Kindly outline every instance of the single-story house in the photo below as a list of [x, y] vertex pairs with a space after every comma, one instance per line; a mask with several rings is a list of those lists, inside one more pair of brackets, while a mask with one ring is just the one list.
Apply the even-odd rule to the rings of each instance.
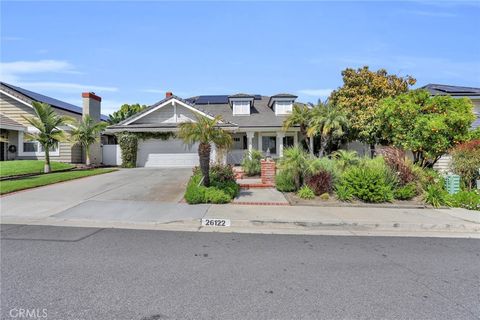
[[[180, 123], [187, 121], [194, 121], [197, 114], [211, 118], [218, 115], [223, 119], [218, 126], [225, 130], [231, 131], [233, 136], [233, 146], [228, 152], [224, 161], [230, 164], [240, 164], [246, 151], [256, 149], [275, 158], [281, 157], [285, 147], [297, 145], [301, 139], [298, 127], [294, 127], [285, 132], [282, 128], [284, 120], [291, 114], [297, 96], [290, 94], [279, 94], [272, 96], [265, 96], [250, 94], [218, 95], [211, 95], [199, 96], [183, 99], [167, 92], [165, 98], [133, 116], [120, 123], [107, 128], [107, 133], [132, 132], [176, 132]], [[186, 166], [193, 166], [198, 165], [197, 145], [186, 145], [179, 139], [172, 138], [168, 140], [154, 139], [140, 140], [137, 152], [137, 167]]]
[[[80, 120], [83, 114], [89, 114], [98, 121], [102, 120], [106, 121], [107, 117], [101, 114], [100, 110], [101, 106], [101, 98], [93, 93], [82, 93], [83, 107], [79, 107], [66, 102], [62, 101], [0, 81], [0, 160], [39, 159], [44, 159], [45, 152], [37, 141], [31, 141], [24, 139], [25, 133], [33, 133], [38, 131], [27, 122], [24, 117], [35, 117], [35, 112], [32, 106], [32, 102], [36, 101], [42, 103], [46, 103], [52, 106], [55, 111], [59, 114], [68, 116], [76, 120]], [[74, 163], [83, 163], [85, 158], [84, 153], [80, 145], [65, 141], [58, 144], [50, 153], [51, 160], [56, 161]], [[100, 147], [96, 148], [92, 148], [92, 163], [100, 163], [102, 159]], [[66, 126], [60, 128], [66, 131], [71, 130], [71, 126]]]

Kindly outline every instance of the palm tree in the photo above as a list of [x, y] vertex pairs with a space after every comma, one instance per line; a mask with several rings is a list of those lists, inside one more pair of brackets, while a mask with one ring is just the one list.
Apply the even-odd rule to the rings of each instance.
[[335, 152], [334, 151], [333, 155], [339, 167], [343, 170], [347, 168], [349, 166], [354, 165], [359, 163], [360, 159], [357, 152], [356, 151], [340, 150], [339, 150]]
[[85, 150], [86, 154], [86, 165], [90, 167], [90, 146], [94, 143], [98, 141], [100, 137], [100, 133], [104, 130], [108, 123], [102, 122], [95, 122], [93, 118], [89, 115], [84, 115], [81, 121], [77, 122], [71, 132], [71, 141], [75, 143], [79, 143]]
[[311, 109], [309, 106], [302, 104], [296, 104], [293, 108], [292, 114], [288, 116], [288, 118], [284, 120], [283, 125], [283, 130], [286, 131], [293, 126], [299, 126], [303, 139], [308, 148], [311, 154], [314, 152], [310, 146], [310, 140], [307, 141], [307, 138], [312, 139], [307, 135], [307, 131], [310, 125], [311, 115]]
[[320, 134], [320, 146], [319, 157], [323, 156], [327, 145], [331, 141], [335, 138], [339, 138], [345, 134], [345, 129], [347, 125], [347, 119], [344, 113], [340, 109], [329, 103], [318, 102], [320, 103], [311, 110], [311, 117], [310, 126], [307, 131], [307, 135], [312, 138], [316, 135]]
[[196, 115], [196, 122], [185, 122], [180, 124], [179, 129], [178, 137], [183, 140], [185, 144], [199, 143], [198, 151], [200, 166], [202, 173], [204, 186], [208, 187], [210, 183], [209, 173], [210, 163], [211, 143], [215, 144], [217, 148], [229, 148], [232, 144], [232, 136], [227, 132], [218, 127], [217, 125], [221, 120], [221, 116], [216, 116], [215, 118], [211, 119], [201, 115]]
[[49, 104], [36, 102], [31, 102], [37, 117], [23, 117], [27, 122], [39, 131], [35, 133], [28, 133], [27, 137], [32, 140], [38, 141], [42, 147], [45, 153], [45, 159], [44, 172], [47, 173], [51, 172], [50, 159], [50, 154], [49, 156], [50, 149], [54, 148], [60, 142], [66, 140], [65, 134], [63, 130], [59, 129], [59, 127], [71, 122], [73, 118], [57, 114]]
[[279, 161], [279, 166], [280, 170], [284, 170], [293, 176], [297, 191], [301, 186], [304, 174], [307, 168], [308, 162], [308, 156], [302, 148], [298, 147], [293, 147], [285, 148], [283, 156]]

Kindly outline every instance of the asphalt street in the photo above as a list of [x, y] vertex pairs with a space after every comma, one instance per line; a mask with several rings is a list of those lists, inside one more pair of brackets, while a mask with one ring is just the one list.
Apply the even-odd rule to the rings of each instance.
[[21, 319], [18, 312], [36, 312], [37, 319], [109, 319], [328, 319], [480, 319], [480, 241], [468, 239], [279, 235], [205, 233], [10, 225], [2, 225], [1, 256], [1, 319]]

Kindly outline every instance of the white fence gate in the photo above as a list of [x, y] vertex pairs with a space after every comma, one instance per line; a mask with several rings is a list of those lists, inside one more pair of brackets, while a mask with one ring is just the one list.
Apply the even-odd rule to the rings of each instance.
[[119, 145], [103, 145], [102, 148], [103, 164], [106, 165], [113, 165], [120, 166], [122, 163], [121, 154], [121, 150]]

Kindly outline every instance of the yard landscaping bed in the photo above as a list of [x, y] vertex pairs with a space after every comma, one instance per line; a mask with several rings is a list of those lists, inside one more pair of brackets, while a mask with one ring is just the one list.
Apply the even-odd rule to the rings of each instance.
[[[6, 178], [25, 175], [29, 175], [42, 174], [44, 169], [45, 160], [14, 160], [12, 161], [2, 161], [0, 164], [0, 178]], [[51, 161], [51, 168], [52, 172], [57, 171], [62, 171], [69, 170], [75, 168], [75, 165], [67, 163], [57, 162]]]
[[357, 200], [353, 200], [348, 202], [337, 199], [334, 195], [330, 195], [328, 199], [323, 199], [319, 196], [315, 196], [315, 198], [311, 199], [303, 199], [299, 196], [291, 191], [287, 193], [283, 193], [288, 202], [293, 206], [308, 206], [331, 207], [361, 207], [384, 208], [425, 208], [432, 207], [425, 204], [419, 196], [415, 198], [410, 200], [393, 200], [392, 202], [374, 203], [368, 203], [361, 201]]
[[384, 147], [380, 154], [374, 158], [359, 157], [355, 152], [339, 151], [328, 157], [317, 158], [311, 157], [299, 148], [287, 148], [279, 162], [279, 170], [276, 176], [276, 189], [284, 193], [291, 205], [350, 207], [377, 207], [392, 208], [459, 207], [471, 210], [480, 210], [480, 192], [470, 187], [466, 183], [458, 190], [449, 194], [446, 189], [446, 177], [432, 169], [425, 168], [415, 165], [407, 158], [402, 150], [390, 147]]
[[119, 169], [111, 168], [98, 168], [96, 169], [79, 170], [73, 171], [61, 172], [45, 174], [28, 177], [24, 177], [13, 180], [3, 181], [0, 182], [0, 194], [5, 194], [17, 191], [38, 187], [75, 179], [96, 175], [117, 171]]
[[210, 168], [210, 187], [203, 186], [203, 177], [199, 168], [193, 169], [193, 174], [188, 183], [184, 197], [187, 203], [192, 204], [210, 203], [219, 204], [231, 202], [238, 194], [240, 189], [239, 185], [235, 181], [235, 175], [231, 166], [227, 165], [215, 165]]

